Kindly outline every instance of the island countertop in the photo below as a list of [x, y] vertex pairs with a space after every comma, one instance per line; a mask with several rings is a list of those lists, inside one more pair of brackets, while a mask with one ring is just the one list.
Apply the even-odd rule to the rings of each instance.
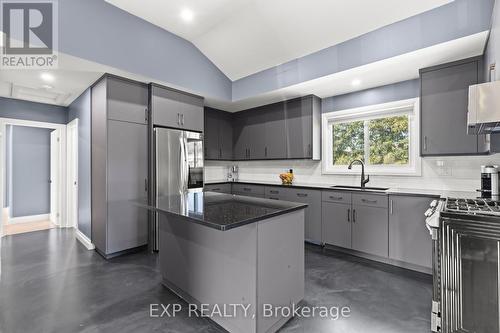
[[191, 192], [181, 195], [175, 195], [158, 198], [155, 206], [144, 203], [139, 203], [140, 206], [160, 213], [171, 214], [183, 217], [185, 220], [223, 231], [229, 230], [237, 227], [257, 222], [294, 211], [307, 208], [307, 204], [298, 203], [227, 194], [199, 191], [201, 192]]

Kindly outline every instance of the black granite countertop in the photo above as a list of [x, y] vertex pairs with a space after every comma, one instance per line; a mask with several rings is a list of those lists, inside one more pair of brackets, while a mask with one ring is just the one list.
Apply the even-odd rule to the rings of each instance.
[[477, 197], [478, 193], [467, 191], [456, 191], [442, 190], [426, 189], [404, 188], [389, 188], [386, 190], [371, 190], [351, 189], [339, 187], [333, 188], [332, 185], [324, 184], [315, 184], [295, 183], [291, 185], [284, 185], [279, 182], [243, 181], [230, 182], [226, 181], [217, 181], [209, 182], [211, 181], [205, 183], [205, 185], [210, 185], [231, 183], [238, 184], [261, 185], [268, 186], [289, 187], [294, 188], [313, 189], [337, 191], [346, 191], [358, 193], [376, 193], [389, 195], [418, 196], [436, 198], [443, 197], [441, 198], [452, 197]]
[[210, 192], [200, 192], [187, 193], [183, 195], [176, 195], [159, 198], [156, 206], [151, 206], [145, 203], [139, 203], [140, 206], [160, 213], [171, 214], [182, 217], [189, 221], [223, 231], [253, 223], [301, 209], [304, 209], [309, 205], [305, 204], [235, 195]]

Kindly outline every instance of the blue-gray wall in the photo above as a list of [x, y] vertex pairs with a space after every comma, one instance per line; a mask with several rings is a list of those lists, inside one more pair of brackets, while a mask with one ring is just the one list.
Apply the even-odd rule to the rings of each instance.
[[12, 156], [10, 209], [11, 217], [17, 217], [50, 213], [50, 137], [51, 129], [38, 128], [22, 126], [12, 126]]
[[369, 89], [342, 95], [334, 96], [322, 99], [322, 113], [347, 109], [379, 104], [395, 101], [419, 97], [420, 87], [420, 79], [416, 79]]
[[491, 23], [491, 30], [487, 46], [485, 52], [485, 78], [487, 82], [489, 79], [489, 68], [490, 64], [496, 63], [496, 75], [490, 79], [495, 81], [500, 79], [500, 64], [498, 61], [500, 58], [500, 1], [497, 0], [494, 8]]
[[89, 88], [69, 106], [68, 122], [78, 118], [78, 177], [79, 181], [78, 188], [78, 229], [90, 239], [91, 237], [91, 141], [91, 89]]
[[448, 4], [381, 28], [345, 42], [332, 46], [311, 54], [242, 78], [233, 82], [233, 100], [245, 99], [260, 94], [339, 72], [403, 54], [488, 30], [490, 26], [490, 21], [494, 0], [456, 0]]
[[16, 119], [36, 121], [63, 124], [67, 124], [67, 108], [61, 106], [57, 106], [46, 104], [30, 102], [26, 101], [0, 97], [0, 118], [12, 118]]
[[225, 100], [231, 100], [231, 90], [232, 82], [198, 49], [188, 41], [118, 8], [102, 0], [62, 0], [58, 2], [59, 18], [59, 48], [62, 52], [85, 59], [165, 82], [177, 88], [199, 94], [203, 96]]
[[12, 140], [12, 126], [7, 124], [4, 142], [5, 148], [5, 158], [6, 160], [4, 172], [4, 200], [3, 207], [9, 207], [10, 201], [11, 174], [11, 164], [12, 158], [11, 154], [12, 150], [11, 144]]

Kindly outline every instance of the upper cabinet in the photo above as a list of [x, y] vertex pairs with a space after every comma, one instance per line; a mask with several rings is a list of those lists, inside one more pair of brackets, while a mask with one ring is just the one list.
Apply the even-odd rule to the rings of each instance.
[[148, 120], [148, 86], [143, 83], [137, 82], [122, 78], [112, 76], [108, 76], [106, 80], [107, 84], [107, 119], [114, 120], [125, 121], [143, 124], [147, 124]]
[[476, 57], [420, 70], [421, 86], [421, 125], [421, 156], [468, 155], [487, 153], [488, 149], [483, 135], [467, 135], [467, 128], [468, 90], [469, 86], [480, 82], [481, 58]]
[[[312, 159], [319, 160], [321, 156], [320, 136], [321, 122], [321, 100], [315, 96], [307, 96], [305, 97], [266, 105], [234, 113], [232, 117], [233, 139], [233, 160], [298, 159]], [[213, 117], [207, 116], [206, 123], [216, 122]], [[206, 132], [207, 137], [212, 135], [207, 127]], [[213, 129], [218, 128], [214, 124]]]
[[210, 160], [233, 160], [233, 137], [232, 114], [222, 111], [206, 107], [204, 112], [205, 148], [205, 159]]
[[173, 89], [153, 84], [151, 84], [151, 108], [153, 125], [169, 127], [195, 131], [203, 132], [204, 124], [203, 107], [204, 101], [202, 97], [183, 92]]
[[291, 100], [285, 102], [286, 127], [287, 159], [306, 159], [321, 160], [321, 100], [315, 96], [305, 96], [307, 97]]

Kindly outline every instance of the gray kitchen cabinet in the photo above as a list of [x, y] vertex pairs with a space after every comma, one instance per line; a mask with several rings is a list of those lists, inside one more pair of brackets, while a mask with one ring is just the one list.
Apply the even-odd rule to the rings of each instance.
[[[110, 82], [115, 82], [115, 77], [106, 75], [92, 87], [91, 102], [91, 134], [92, 138], [91, 157], [91, 169], [92, 239], [97, 251], [106, 258], [112, 257], [147, 244], [148, 236], [148, 214], [146, 210], [138, 208], [133, 202], [144, 202], [148, 197], [149, 190], [148, 177], [148, 126], [140, 122], [133, 122], [133, 112], [126, 112], [118, 116], [127, 121], [111, 119], [109, 114], [110, 106], [125, 105], [131, 100], [124, 96], [124, 101], [118, 101], [120, 94], [113, 94], [113, 102], [110, 102], [109, 93]], [[143, 87], [138, 84], [127, 87], [135, 86], [139, 92], [129, 91], [130, 95], [140, 95]], [[118, 117], [116, 112], [113, 117]]]
[[291, 197], [290, 193], [289, 193], [291, 189], [278, 186], [266, 186], [265, 189], [265, 198], [276, 200], [282, 200], [287, 201], [289, 197]]
[[388, 257], [388, 212], [387, 208], [357, 205], [352, 205], [352, 249], [366, 253], [383, 257]]
[[430, 202], [436, 198], [427, 197], [407, 196], [391, 195], [389, 198], [389, 257], [392, 259], [415, 265], [431, 268], [432, 260], [432, 243], [431, 238], [425, 224], [425, 218], [424, 213], [429, 207]]
[[480, 82], [481, 59], [476, 57], [420, 70], [421, 88], [420, 104], [421, 130], [421, 144], [420, 151], [422, 156], [465, 155], [484, 153], [487, 149], [482, 137], [467, 134], [467, 124], [468, 90], [469, 86]]
[[266, 159], [266, 114], [263, 108], [258, 108], [245, 111], [247, 119], [246, 125], [248, 138], [247, 143], [248, 155], [247, 159], [256, 160], [262, 160]]
[[150, 97], [152, 119], [153, 125], [203, 132], [204, 128], [204, 110], [203, 105], [204, 101], [202, 97], [154, 84], [151, 84], [150, 90], [151, 98]]
[[148, 86], [143, 83], [137, 82], [122, 78], [112, 76], [108, 76], [107, 81], [107, 118], [109, 119], [125, 121], [143, 124], [148, 124]]
[[261, 185], [245, 184], [239, 183], [235, 183], [237, 184], [232, 184], [232, 192], [233, 194], [249, 196], [256, 197], [264, 198], [265, 196], [265, 186]]
[[323, 239], [324, 243], [351, 249], [351, 217], [352, 209], [350, 204], [345, 204], [322, 201], [322, 217]]
[[291, 188], [287, 192], [287, 196], [286, 200], [293, 202], [308, 204], [308, 206], [305, 210], [305, 239], [306, 241], [318, 244], [322, 243], [322, 233], [321, 200], [321, 191], [319, 190]]
[[222, 183], [218, 184], [206, 184], [204, 187], [204, 191], [218, 192], [221, 193], [231, 194], [232, 192], [231, 184], [229, 183]]
[[265, 134], [265, 159], [286, 159], [287, 157], [286, 125], [285, 114], [285, 110], [282, 103], [276, 103], [266, 107], [264, 112]]
[[107, 177], [108, 189], [108, 211], [107, 216], [108, 232], [108, 241], [107, 252], [113, 253], [147, 244], [148, 236], [147, 211], [131, 203], [131, 201], [147, 200], [148, 188], [148, 174], [147, 125], [118, 121], [108, 120], [108, 173]]
[[305, 97], [291, 100], [284, 102], [285, 109], [286, 125], [287, 159], [308, 159], [319, 160], [321, 157], [321, 118], [321, 100], [315, 96], [307, 96]]
[[248, 120], [244, 113], [239, 112], [234, 116], [233, 125], [233, 156], [235, 160], [244, 160], [249, 159], [248, 148], [250, 144], [251, 140], [249, 128], [247, 125]]
[[233, 156], [233, 131], [231, 118], [231, 114], [223, 111], [206, 107], [204, 111], [204, 133], [205, 155], [205, 159], [210, 160], [232, 160]]

